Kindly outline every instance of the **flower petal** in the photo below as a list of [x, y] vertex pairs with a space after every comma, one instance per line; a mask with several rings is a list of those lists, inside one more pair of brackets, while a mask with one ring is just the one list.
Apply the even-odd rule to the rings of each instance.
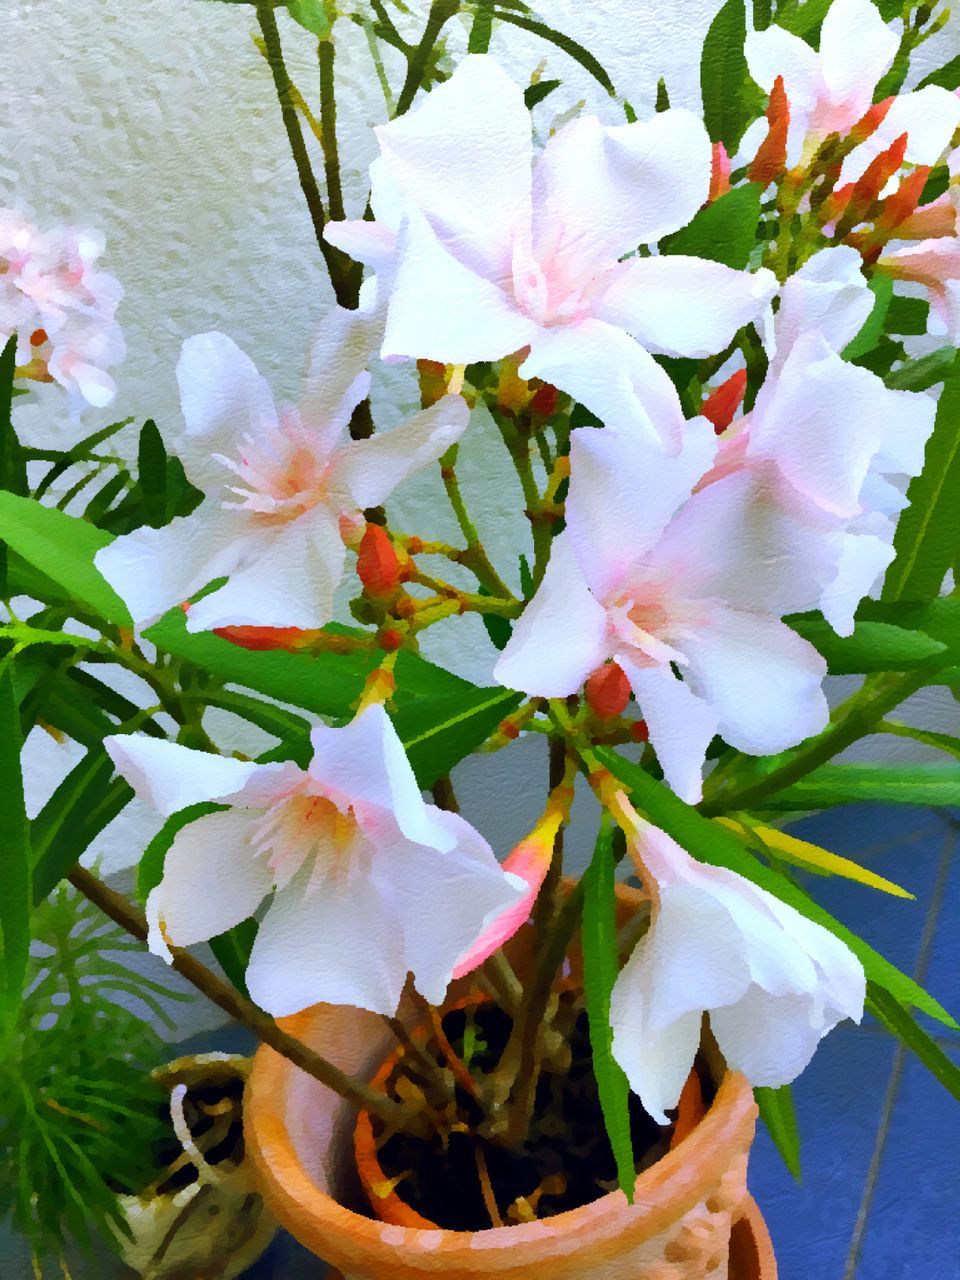
[[325, 315], [311, 343], [304, 390], [299, 407], [304, 425], [316, 433], [327, 450], [332, 449], [349, 423], [353, 410], [369, 393], [370, 377], [367, 369], [377, 337], [377, 322], [363, 310], [349, 310], [335, 305]]
[[639, 344], [620, 328], [590, 317], [577, 323], [540, 330], [531, 340], [530, 352], [519, 371], [523, 378], [540, 378], [565, 390], [608, 426], [623, 434], [632, 434], [675, 450], [679, 444], [684, 422], [679, 398], [669, 376]]
[[706, 201], [710, 184], [711, 145], [702, 121], [690, 111], [674, 108], [641, 122], [605, 127], [593, 115], [568, 122], [548, 142], [534, 169], [534, 254], [571, 281], [588, 275], [637, 248], [685, 225]]
[[905, 132], [909, 136], [905, 156], [907, 163], [918, 165], [935, 165], [943, 154], [960, 122], [960, 97], [934, 84], [922, 89], [896, 97], [883, 121], [874, 133], [848, 156], [843, 165], [840, 177], [841, 184], [857, 180], [871, 161]]
[[137, 734], [107, 736], [103, 744], [119, 772], [142, 798], [150, 802], [162, 815], [168, 816], [198, 802], [224, 800], [237, 794], [260, 772], [277, 773], [276, 767], [238, 760], [192, 749], [177, 743]]
[[591, 594], [577, 562], [569, 535], [562, 533], [553, 540], [550, 560], [540, 586], [514, 627], [512, 635], [494, 667], [494, 678], [502, 685], [541, 697], [562, 697], [575, 693], [587, 677], [608, 655], [606, 632], [606, 612]]
[[825, 16], [820, 33], [820, 64], [824, 81], [834, 103], [852, 103], [855, 114], [859, 115], [866, 111], [873, 99], [875, 87], [892, 63], [900, 43], [898, 35], [887, 26], [872, 0], [833, 0]]
[[151, 925], [150, 949], [160, 955], [168, 955], [168, 945], [184, 947], [215, 937], [251, 916], [272, 888], [272, 876], [265, 863], [253, 855], [250, 827], [256, 818], [247, 811], [230, 810], [202, 816], [179, 831], [166, 854], [162, 880], [149, 896], [146, 912]]
[[862, 256], [850, 246], [840, 245], [824, 249], [813, 255], [798, 272], [788, 278], [781, 289], [780, 304], [774, 322], [771, 355], [775, 352], [779, 365], [805, 332], [816, 329], [833, 350], [840, 352], [859, 332], [873, 308], [875, 299], [861, 270]]
[[629, 571], [651, 548], [712, 463], [717, 449], [716, 435], [707, 419], [699, 418], [685, 424], [681, 452], [675, 458], [656, 445], [628, 433], [586, 428], [573, 430], [570, 441], [571, 481], [565, 508], [567, 529], [586, 579], [598, 599], [603, 600], [626, 578]]
[[792, 110], [809, 110], [814, 106], [820, 86], [820, 68], [818, 54], [806, 41], [776, 25], [771, 25], [764, 30], [747, 33], [744, 49], [750, 76], [769, 94], [778, 76], [782, 76], [787, 97]]
[[324, 231], [324, 238], [331, 244], [355, 260], [378, 271], [388, 268], [392, 262], [397, 249], [397, 233], [384, 223], [358, 219], [328, 222]]
[[729, 1067], [742, 1072], [753, 1086], [778, 1087], [795, 1079], [809, 1064], [821, 1039], [840, 1019], [818, 1016], [814, 1000], [806, 995], [773, 996], [759, 987], [752, 987], [740, 1001], [732, 1005], [711, 1011], [710, 1024]]
[[675, 676], [669, 666], [641, 666], [622, 651], [615, 656], [626, 674], [636, 697], [666, 782], [688, 804], [697, 804], [702, 796], [702, 770], [707, 748], [717, 730], [718, 717], [712, 707], [694, 694], [690, 687]]
[[840, 636], [850, 636], [854, 630], [856, 609], [894, 558], [892, 541], [873, 534], [847, 532], [840, 534], [840, 551], [836, 576], [824, 589], [820, 601], [820, 607], [827, 621]]
[[429, 463], [436, 461], [461, 436], [469, 421], [469, 408], [460, 396], [448, 395], [412, 417], [408, 422], [387, 432], [377, 434], [369, 439], [345, 443], [335, 456], [332, 484], [344, 488], [357, 508], [363, 509], [380, 505], [403, 480]]
[[596, 316], [631, 333], [641, 344], [655, 352], [674, 356], [703, 357], [722, 351], [739, 328], [758, 318], [777, 290], [777, 279], [765, 267], [755, 272], [738, 271], [718, 262], [682, 255], [630, 259], [620, 264], [609, 274], [610, 282], [593, 309]]
[[393, 284], [388, 303], [386, 328], [381, 354], [384, 359], [407, 357], [457, 364], [501, 358], [527, 345], [537, 332], [537, 325], [518, 310], [514, 302], [500, 287], [450, 255], [420, 214], [410, 214], [399, 237]]
[[735, 748], [756, 755], [772, 754], [788, 748], [825, 728], [829, 710], [821, 686], [827, 663], [810, 644], [777, 619], [715, 605], [709, 623], [687, 641], [689, 668], [684, 672], [695, 692], [717, 711], [721, 736]]

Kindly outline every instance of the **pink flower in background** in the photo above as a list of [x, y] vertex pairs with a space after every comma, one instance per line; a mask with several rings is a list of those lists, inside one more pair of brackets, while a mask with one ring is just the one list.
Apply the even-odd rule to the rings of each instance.
[[314, 756], [306, 772], [292, 763], [257, 764], [216, 756], [145, 736], [114, 736], [104, 741], [120, 773], [165, 816], [205, 800], [229, 806], [182, 827], [167, 853], [162, 880], [147, 899], [150, 950], [170, 958], [170, 946], [187, 946], [216, 936], [251, 916], [267, 896], [273, 895], [259, 928], [245, 978], [252, 998], [275, 1016], [287, 1016], [318, 1002], [348, 1004], [392, 1016], [409, 972], [419, 990], [431, 1003], [441, 1002], [455, 966], [492, 919], [516, 903], [521, 889], [501, 868], [483, 837], [460, 816], [425, 803], [398, 736], [382, 706], [371, 706], [345, 728], [316, 727], [312, 733]]
[[[788, 165], [800, 164], [831, 133], [849, 134], [871, 107], [878, 83], [893, 62], [901, 40], [870, 0], [834, 0], [823, 21], [818, 50], [776, 24], [747, 35], [745, 50], [751, 76], [768, 94], [781, 75], [790, 109]], [[891, 101], [880, 123], [844, 161], [840, 182], [854, 182], [874, 159], [904, 133], [908, 136], [906, 162], [917, 165], [934, 165], [948, 145], [960, 121], [960, 101], [947, 90], [932, 85], [911, 93], [902, 93]], [[758, 142], [766, 129], [757, 127]]]
[[698, 801], [705, 750], [716, 732], [736, 748], [756, 755], [781, 751], [820, 730], [828, 718], [821, 684], [827, 666], [815, 649], [779, 620], [782, 615], [811, 607], [819, 595], [826, 570], [817, 533], [787, 515], [756, 474], [745, 472], [715, 482], [690, 496], [713, 462], [717, 442], [711, 423], [701, 417], [686, 424], [681, 454], [673, 458], [637, 438], [605, 430], [579, 429], [571, 435], [571, 481], [566, 507], [567, 529], [555, 539], [543, 583], [517, 623], [494, 671], [500, 683], [536, 696], [561, 697], [576, 693], [595, 669], [611, 657], [627, 675], [668, 783], [684, 800]]
[[435, 88], [418, 109], [376, 130], [382, 153], [371, 167], [374, 220], [328, 224], [327, 239], [376, 271], [387, 320], [381, 353], [385, 359], [408, 357], [458, 364], [495, 359], [530, 348], [519, 374], [543, 379], [569, 393], [605, 422], [678, 445], [681, 422], [665, 420], [658, 407], [673, 387], [648, 352], [703, 357], [723, 348], [738, 328], [756, 318], [776, 288], [771, 272], [742, 273], [715, 262], [684, 256], [623, 257], [685, 225], [709, 198], [712, 150], [703, 123], [691, 112], [670, 109], [647, 121], [606, 128], [592, 115], [566, 123], [533, 161], [530, 118], [520, 90], [489, 56], [467, 56], [448, 81]]
[[877, 267], [894, 278], [921, 284], [926, 287], [931, 307], [929, 331], [937, 335], [944, 335], [951, 344], [960, 344], [960, 237], [952, 235], [926, 240], [894, 250], [879, 259]]
[[661, 1124], [669, 1123], [665, 1112], [676, 1105], [700, 1044], [703, 1012], [708, 1012], [712, 1031], [727, 1063], [756, 1086], [777, 1087], [795, 1079], [809, 1063], [821, 1039], [843, 1019], [861, 1020], [865, 996], [864, 968], [847, 946], [826, 929], [736, 873], [697, 862], [664, 832], [637, 818], [640, 836], [632, 851], [656, 885], [657, 898], [650, 930], [636, 947], [616, 981], [610, 1001], [614, 1056], [648, 1112]]
[[234, 626], [317, 628], [331, 621], [334, 593], [343, 575], [346, 552], [342, 535], [343, 522], [354, 523], [362, 509], [380, 504], [405, 477], [437, 458], [458, 439], [468, 422], [468, 407], [459, 396], [446, 396], [396, 429], [359, 442], [348, 439], [347, 428], [354, 409], [367, 395], [370, 379], [366, 369], [377, 326], [367, 313], [334, 307], [325, 318], [312, 345], [304, 392], [298, 407], [277, 408], [267, 383], [235, 342], [221, 333], [200, 334], [185, 341], [177, 371], [186, 429], [175, 445], [190, 479], [208, 495], [197, 511], [160, 529], [145, 527], [119, 538], [97, 554], [96, 566], [124, 599], [137, 623], [146, 623], [191, 597], [216, 578], [228, 576], [228, 582], [188, 608], [187, 628], [194, 631]]
[[96, 269], [95, 263], [103, 249], [103, 239], [98, 233], [58, 227], [45, 233], [13, 210], [0, 210], [0, 344], [5, 344], [13, 334], [17, 339], [16, 362], [21, 376], [57, 382], [69, 392], [72, 409], [77, 410], [82, 402], [101, 408], [113, 401], [117, 386], [105, 369], [122, 359], [126, 351], [121, 331], [114, 317], [123, 291], [113, 276]]

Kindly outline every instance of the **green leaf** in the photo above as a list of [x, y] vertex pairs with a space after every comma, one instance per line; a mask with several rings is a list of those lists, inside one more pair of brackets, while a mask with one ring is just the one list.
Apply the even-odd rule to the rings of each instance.
[[333, 21], [336, 16], [336, 7], [328, 0], [287, 0], [286, 6], [291, 17], [300, 25], [320, 39], [330, 39]]
[[879, 727], [882, 732], [895, 736], [905, 737], [945, 753], [960, 760], [960, 738], [932, 730], [927, 730], [904, 724], [888, 721], [884, 721]]
[[53, 508], [44, 507], [36, 501], [7, 492], [0, 492], [0, 538], [29, 564], [53, 581], [68, 596], [110, 622], [130, 625], [131, 619], [126, 606], [94, 566], [94, 555], [113, 539], [85, 521]]
[[911, 630], [884, 622], [858, 621], [851, 636], [840, 638], [823, 618], [798, 615], [787, 620], [793, 630], [813, 644], [826, 660], [831, 674], [860, 674], [887, 671], [904, 671], [919, 665], [932, 656], [946, 651], [947, 645], [918, 630]]
[[944, 380], [953, 368], [956, 357], [956, 349], [952, 347], [943, 347], [927, 355], [907, 362], [898, 369], [888, 374], [885, 378], [886, 385], [894, 390], [924, 391]]
[[[895, 295], [891, 299], [887, 315], [886, 326], [888, 332], [900, 335], [921, 335], [927, 332], [930, 305], [925, 299]], [[870, 281], [871, 285], [881, 277], [876, 276]]]
[[891, 601], [864, 600], [858, 610], [864, 621], [889, 623], [901, 628], [924, 634], [945, 646], [949, 659], [960, 664], [960, 596], [944, 596], [922, 603], [907, 600]]
[[734, 155], [748, 123], [760, 115], [763, 108], [764, 96], [750, 77], [745, 56], [746, 22], [745, 0], [726, 0], [709, 27], [701, 55], [700, 70], [704, 121], [712, 142], [722, 142], [730, 156]]
[[844, 359], [851, 361], [858, 359], [874, 349], [883, 335], [886, 319], [893, 300], [893, 282], [891, 278], [883, 275], [876, 275], [869, 282], [868, 287], [874, 295], [874, 303], [871, 311], [859, 332], [844, 349], [842, 353]]
[[616, 1162], [619, 1184], [629, 1203], [633, 1204], [636, 1169], [631, 1137], [629, 1109], [629, 1086], [626, 1076], [612, 1054], [613, 1033], [610, 1019], [611, 993], [618, 974], [618, 963], [613, 838], [613, 827], [608, 815], [604, 813], [590, 866], [584, 875], [584, 891], [581, 932], [583, 959], [583, 977], [594, 1071], [606, 1130]]
[[[494, 0], [479, 0], [471, 27], [468, 40], [468, 53], [484, 54], [488, 52], [492, 33], [492, 25], [494, 13]], [[535, 104], [527, 101], [528, 108]], [[529, 88], [525, 94], [530, 92]]]
[[136, 890], [139, 899], [144, 905], [150, 893], [162, 880], [165, 857], [177, 834], [184, 828], [201, 817], [226, 809], [230, 806], [209, 802], [198, 802], [169, 816], [161, 828], [148, 844], [141, 857], [137, 867]]
[[754, 1095], [762, 1119], [788, 1170], [797, 1181], [801, 1182], [800, 1142], [790, 1085], [784, 1085], [778, 1088], [754, 1087]]
[[556, 79], [550, 79], [539, 81], [527, 87], [524, 91], [524, 100], [528, 110], [532, 110], [535, 106], [561, 85], [561, 81]]
[[885, 1028], [915, 1054], [934, 1076], [956, 1099], [960, 1100], [960, 1068], [944, 1051], [940, 1046], [914, 1019], [898, 1000], [882, 987], [873, 982], [868, 982], [866, 1008]]
[[34, 491], [33, 496], [39, 500], [50, 487], [66, 470], [80, 462], [91, 460], [90, 456], [97, 446], [121, 431], [133, 421], [131, 416], [103, 427], [81, 439], [68, 450], [64, 451], [45, 475]]
[[882, 600], [930, 599], [938, 595], [946, 573], [952, 567], [960, 548], [960, 373], [960, 361], [957, 357], [938, 402], [934, 431], [926, 446], [923, 471], [911, 481], [907, 493], [910, 506], [900, 514], [894, 540], [896, 556], [886, 573], [882, 593]]
[[960, 1024], [924, 989], [832, 916], [798, 886], [763, 864], [744, 849], [736, 837], [686, 804], [663, 784], [609, 748], [599, 748], [597, 754], [604, 764], [629, 787], [634, 803], [657, 825], [700, 861], [733, 871], [760, 886], [840, 938], [859, 958], [868, 976], [904, 1003], [912, 1005], [954, 1029], [960, 1030]]
[[949, 807], [960, 805], [960, 764], [931, 763], [906, 766], [867, 764], [831, 764], [822, 766], [764, 802], [764, 806], [779, 811], [802, 811], [832, 807], [836, 805], [867, 802]]
[[141, 492], [146, 523], [155, 528], [161, 528], [167, 521], [167, 453], [158, 428], [152, 419], [148, 419], [141, 428], [138, 451], [138, 479]]
[[539, 20], [501, 7], [496, 7], [493, 15], [500, 21], [509, 23], [540, 36], [560, 49], [577, 62], [613, 97], [616, 92], [612, 80], [598, 59], [574, 39]]
[[16, 360], [17, 336], [13, 333], [4, 346], [0, 358], [0, 488], [24, 496], [28, 491], [25, 459], [12, 422], [12, 406]]
[[227, 931], [209, 940], [210, 947], [229, 981], [244, 994], [248, 994], [245, 979], [245, 974], [259, 927], [257, 921], [251, 917]]
[[420, 699], [399, 708], [393, 718], [396, 729], [404, 745], [420, 786], [426, 789], [484, 741], [507, 715], [519, 705], [523, 695], [500, 688], [476, 688], [453, 699]]
[[946, 89], [952, 92], [960, 88], [960, 55], [957, 55], [944, 65], [925, 76], [916, 87], [919, 90], [932, 84]]
[[712, 260], [740, 270], [746, 268], [755, 243], [762, 191], [760, 184], [752, 183], [730, 191], [700, 210], [686, 227], [661, 241], [661, 251], [668, 254], [683, 254]]
[[96, 837], [133, 797], [133, 791], [124, 780], [115, 776], [113, 762], [99, 743], [91, 748], [60, 784], [32, 823], [33, 897], [35, 903], [41, 902], [74, 865]]
[[3, 1004], [9, 1014], [18, 1005], [27, 967], [30, 939], [30, 918], [32, 906], [30, 832], [25, 806], [20, 756], [22, 748], [19, 711], [14, 680], [14, 659], [8, 656], [0, 669], [0, 793], [3, 799], [3, 815], [0, 821], [0, 929], [2, 949]]
[[789, 0], [786, 4], [779, 6], [774, 20], [775, 24], [800, 37], [813, 46], [817, 46], [821, 24], [833, 0]]

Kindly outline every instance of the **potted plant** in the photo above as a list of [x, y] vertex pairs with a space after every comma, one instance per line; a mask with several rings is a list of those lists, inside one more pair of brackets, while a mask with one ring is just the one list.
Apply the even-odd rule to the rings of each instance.
[[[242, 1104], [258, 1189], [279, 1221], [351, 1280], [434, 1275], [770, 1279], [777, 1265], [745, 1178], [757, 1110], [792, 1168], [798, 1156], [789, 1087], [835, 1024], [870, 1012], [960, 1097], [960, 1074], [914, 1012], [957, 1026], [937, 1000], [821, 907], [794, 874], [808, 869], [904, 896], [898, 885], [782, 830], [791, 813], [874, 798], [957, 804], [959, 741], [890, 718], [917, 689], [958, 686], [960, 611], [950, 573], [958, 561], [957, 149], [960, 114], [953, 63], [902, 93], [911, 53], [943, 24], [936, 6], [909, 5], [902, 20], [869, 0], [754, 6], [749, 34], [743, 0], [723, 3], [702, 50], [703, 116], [671, 106], [661, 81], [654, 113], [635, 112], [592, 53], [518, 6], [435, 0], [418, 32], [389, 8], [265, 0], [252, 8], [335, 302], [312, 335], [299, 399], [280, 405], [249, 355], [220, 331], [187, 337], [176, 369], [184, 421], [141, 426], [136, 450], [112, 450], [126, 419], [59, 450], [37, 450], [15, 430], [16, 400], [38, 380], [61, 384], [77, 404], [109, 402], [119, 338], [116, 283], [98, 269], [91, 235], [40, 229], [11, 212], [2, 221], [0, 590], [0, 740], [11, 819], [2, 837], [5, 1006], [16, 1019], [41, 906], [64, 879], [261, 1041]], [[454, 771], [470, 755], [510, 750], [521, 736], [544, 743], [543, 814], [513, 849], [496, 848], [460, 813]], [[365, 28], [386, 98], [368, 204], [346, 217], [336, 120], [337, 48], [351, 22]], [[483, 420], [503, 445], [526, 529], [507, 555], [485, 529], [459, 468], [460, 441]], [[492, 33], [520, 27], [572, 58], [605, 90], [604, 115], [553, 111], [559, 83], [535, 73], [523, 89], [488, 51]], [[138, 862], [135, 902], [77, 859], [136, 793], [164, 820]], [[82, 743], [85, 755], [31, 822], [26, 818], [18, 747], [34, 725]], [[489, 640], [489, 682], [476, 685], [428, 659], [431, 628], [460, 626], [477, 614]], [[915, 737], [945, 754], [934, 766], [848, 765], [834, 758], [876, 731]], [[454, 534], [400, 527], [393, 490], [431, 468]], [[417, 395], [400, 424], [384, 431], [371, 387], [382, 361], [404, 363]], [[278, 8], [320, 58], [319, 114], [286, 72]], [[254, 759], [218, 745], [212, 709], [248, 720], [275, 744]], [[594, 851], [564, 848], [575, 794], [597, 814]], [[830, 710], [823, 690], [829, 672], [861, 676], [856, 692]], [[144, 706], [114, 686], [118, 668], [150, 690]], [[928, 329], [942, 345], [911, 355], [902, 339]], [[323, 148], [323, 183], [313, 174], [305, 127]], [[404, 65], [392, 87], [381, 48]]]

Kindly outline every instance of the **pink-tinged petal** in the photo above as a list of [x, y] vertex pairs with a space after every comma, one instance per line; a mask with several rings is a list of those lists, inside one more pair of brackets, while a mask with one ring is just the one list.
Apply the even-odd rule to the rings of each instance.
[[740, 327], [757, 319], [778, 289], [776, 278], [765, 268], [753, 273], [738, 271], [717, 262], [682, 255], [629, 259], [610, 272], [609, 283], [593, 309], [598, 318], [626, 330], [651, 351], [674, 356], [704, 357], [722, 350]]
[[637, 342], [621, 329], [591, 317], [577, 323], [540, 330], [532, 340], [529, 355], [519, 369], [524, 378], [538, 377], [566, 391], [608, 426], [623, 434], [632, 434], [676, 451], [685, 425], [679, 399], [669, 376]]
[[628, 433], [584, 428], [571, 432], [571, 480], [565, 511], [568, 531], [587, 582], [601, 601], [625, 579], [629, 571], [650, 549], [712, 463], [718, 444], [709, 421], [700, 417], [685, 424], [680, 455], [672, 457], [657, 445]]
[[686, 224], [708, 198], [711, 168], [711, 145], [702, 121], [690, 111], [677, 109], [663, 112], [646, 121], [606, 128], [593, 115], [569, 122], [549, 140], [534, 169], [534, 251], [538, 260], [572, 281], [593, 274], [641, 244], [650, 243]]
[[820, 37], [820, 64], [824, 81], [833, 102], [850, 104], [857, 117], [867, 110], [873, 99], [875, 87], [893, 62], [900, 42], [898, 35], [887, 26], [872, 0], [833, 0], [823, 21]]
[[342, 728], [318, 726], [311, 733], [314, 755], [309, 768], [310, 776], [337, 801], [355, 808], [360, 827], [369, 838], [375, 840], [382, 829], [398, 831], [408, 840], [446, 852], [454, 847], [455, 839], [438, 815], [441, 811], [425, 804], [411, 766], [394, 727], [383, 707], [375, 703]]
[[891, 540], [869, 533], [851, 533], [840, 534], [840, 547], [836, 577], [824, 588], [820, 601], [820, 607], [827, 621], [840, 636], [849, 636], [854, 632], [855, 612], [862, 599], [868, 594], [893, 559], [894, 552]]
[[911, 165], [935, 165], [943, 154], [960, 122], [960, 97], [934, 84], [920, 90], [896, 97], [883, 121], [874, 133], [848, 156], [841, 170], [840, 183], [848, 183], [860, 177], [871, 161], [905, 132], [908, 138], [905, 159]]
[[317, 435], [324, 449], [331, 449], [345, 430], [356, 407], [369, 393], [370, 379], [367, 367], [378, 339], [378, 325], [372, 316], [362, 310], [349, 310], [335, 305], [324, 316], [310, 345], [304, 389], [299, 406], [301, 418], [306, 428]]
[[178, 832], [166, 854], [162, 880], [149, 896], [146, 910], [151, 931], [147, 942], [154, 953], [169, 956], [169, 946], [186, 947], [213, 938], [252, 916], [272, 887], [272, 875], [265, 862], [254, 855], [251, 839], [255, 815], [235, 809], [201, 816]]
[[530, 214], [531, 119], [520, 90], [491, 57], [476, 54], [461, 61], [451, 78], [433, 89], [414, 110], [376, 129], [382, 160], [404, 201], [418, 207], [445, 249], [459, 261], [498, 284], [509, 281], [514, 238], [529, 232]]
[[345, 1004], [392, 1016], [396, 1011], [407, 973], [400, 923], [374, 877], [346, 872], [342, 876], [332, 875], [310, 888], [308, 876], [301, 874], [275, 896], [259, 928], [245, 978], [251, 997], [276, 1018], [291, 1015], [316, 1003]]
[[567, 534], [563, 532], [553, 540], [551, 555], [542, 583], [514, 627], [512, 635], [494, 667], [494, 678], [504, 686], [542, 697], [561, 697], [576, 693], [587, 677], [608, 655], [606, 612], [589, 591]]
[[196, 803], [225, 800], [238, 794], [261, 771], [266, 771], [267, 776], [277, 772], [276, 767], [241, 761], [196, 750], [166, 740], [133, 734], [107, 736], [103, 744], [119, 772], [142, 798], [146, 800], [165, 817]]
[[479, 360], [498, 359], [529, 344], [537, 332], [537, 325], [520, 312], [512, 298], [494, 283], [459, 261], [446, 250], [421, 215], [411, 213], [400, 235], [381, 355], [384, 359], [409, 358], [434, 360], [442, 363], [465, 364]]
[[731, 746], [751, 754], [762, 755], [783, 751], [824, 729], [828, 721], [828, 707], [821, 685], [827, 669], [823, 657], [808, 643], [778, 619], [714, 605], [707, 623], [686, 642], [689, 665], [684, 674], [697, 694], [712, 705], [718, 716], [719, 732]]
[[362, 441], [352, 441], [342, 446], [334, 457], [331, 484], [347, 493], [355, 507], [363, 509], [380, 505], [398, 485], [418, 470], [437, 459], [460, 438], [469, 421], [469, 408], [460, 396], [447, 395], [400, 426]]
[[222, 466], [213, 459], [214, 454], [234, 455], [240, 442], [248, 435], [256, 438], [277, 424], [276, 408], [270, 388], [252, 361], [232, 339], [219, 332], [209, 332], [190, 337], [184, 342], [176, 371], [187, 434], [179, 448], [188, 475], [195, 484], [206, 490], [223, 480]]
[[146, 526], [118, 538], [95, 554], [95, 563], [98, 570], [124, 600], [135, 622], [143, 626], [184, 602], [212, 581], [232, 572], [242, 560], [249, 540], [248, 520], [238, 512], [226, 511], [214, 501], [208, 500], [189, 516], [176, 519], [169, 525], [157, 530]]
[[773, 460], [789, 483], [822, 509], [839, 517], [853, 517], [860, 509], [859, 496], [871, 462], [886, 434], [889, 417], [896, 419], [906, 406], [873, 373], [842, 360], [816, 332], [805, 335], [796, 342], [777, 376], [767, 381], [759, 394], [751, 417], [749, 456]]
[[333, 597], [342, 576], [346, 554], [340, 534], [337, 514], [321, 504], [289, 523], [275, 527], [267, 523], [257, 529], [255, 536], [248, 536], [244, 553], [225, 585], [191, 605], [187, 613], [187, 628], [191, 633], [229, 626], [245, 626], [319, 628], [332, 620]]
[[680, 593], [689, 599], [720, 599], [738, 608], [780, 615], [815, 607], [823, 585], [833, 576], [834, 552], [829, 538], [837, 522], [796, 497], [771, 466], [753, 466], [719, 478], [698, 491], [679, 512], [651, 556], [660, 577], [678, 584]]
[[666, 781], [679, 797], [690, 804], [697, 804], [702, 796], [702, 770], [708, 745], [717, 731], [717, 714], [711, 706], [693, 693], [689, 686], [675, 676], [669, 666], [644, 666], [634, 661], [625, 653], [618, 653], [617, 659], [627, 675], [649, 732], [649, 739], [655, 750]]
[[810, 258], [801, 269], [787, 280], [781, 289], [780, 304], [773, 324], [774, 348], [778, 364], [782, 362], [802, 335], [811, 330], [818, 330], [831, 348], [839, 353], [858, 334], [873, 308], [875, 299], [861, 270], [862, 258], [858, 251], [849, 246], [841, 245], [821, 250]]
[[383, 848], [374, 875], [383, 876], [396, 917], [395, 926], [403, 935], [407, 967], [414, 974], [415, 987], [431, 1003], [440, 1004], [452, 977], [462, 972], [461, 958], [506, 916], [513, 916], [516, 904], [523, 900], [522, 888], [497, 861], [486, 842], [468, 823], [457, 815], [436, 810], [435, 821], [444, 826], [456, 844], [446, 854], [407, 842], [392, 842]]
[[818, 54], [806, 41], [776, 25], [772, 25], [762, 31], [748, 33], [744, 48], [750, 75], [765, 92], [771, 92], [778, 76], [782, 76], [787, 96], [792, 108], [809, 109], [814, 106], [821, 83]]
[[883, 424], [885, 429], [881, 437], [881, 443], [873, 463], [873, 470], [883, 473], [915, 476], [923, 469], [926, 445], [934, 429], [936, 405], [926, 394], [903, 391], [888, 392], [888, 409]]
[[358, 219], [328, 222], [324, 231], [324, 237], [329, 243], [357, 261], [378, 271], [386, 269], [393, 260], [397, 246], [397, 233], [385, 224]]
[[517, 895], [514, 902], [495, 915], [476, 941], [458, 960], [452, 974], [456, 979], [476, 969], [517, 932], [528, 919], [553, 856], [555, 838], [564, 816], [558, 807], [547, 811], [531, 831], [511, 852], [502, 864], [503, 873], [517, 880]]

